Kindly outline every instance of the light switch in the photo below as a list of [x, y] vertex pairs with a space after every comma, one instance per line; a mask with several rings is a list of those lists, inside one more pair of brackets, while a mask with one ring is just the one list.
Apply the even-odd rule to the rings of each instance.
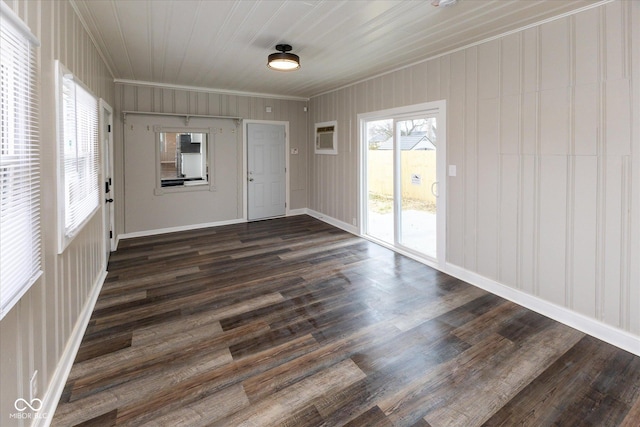
[[456, 175], [456, 165], [449, 165], [449, 169], [448, 174], [450, 177], [455, 177]]

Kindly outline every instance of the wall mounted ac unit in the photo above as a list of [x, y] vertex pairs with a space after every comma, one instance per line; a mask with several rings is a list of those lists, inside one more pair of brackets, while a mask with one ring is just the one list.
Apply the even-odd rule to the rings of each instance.
[[337, 154], [337, 121], [330, 121], [332, 122], [315, 123], [315, 154]]

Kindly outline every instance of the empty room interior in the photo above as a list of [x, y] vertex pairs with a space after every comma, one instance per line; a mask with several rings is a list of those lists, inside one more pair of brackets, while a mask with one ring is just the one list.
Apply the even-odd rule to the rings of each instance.
[[0, 426], [8, 426], [548, 426], [640, 426], [640, 0], [540, 0], [0, 0], [0, 27], [2, 143], [0, 156]]

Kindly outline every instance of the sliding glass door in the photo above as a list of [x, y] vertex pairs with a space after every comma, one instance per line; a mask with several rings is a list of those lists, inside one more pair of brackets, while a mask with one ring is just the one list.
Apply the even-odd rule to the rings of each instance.
[[399, 143], [397, 149], [399, 156], [398, 168], [400, 216], [398, 223], [397, 243], [410, 249], [433, 258], [437, 257], [437, 245], [436, 232], [437, 220], [436, 215], [438, 199], [437, 194], [437, 118], [420, 116], [409, 119], [400, 120], [396, 121], [396, 138]]
[[443, 194], [444, 148], [444, 101], [368, 114], [360, 116], [362, 139], [362, 154], [363, 234], [372, 239], [424, 258], [439, 261], [444, 259], [444, 245], [445, 239]]
[[392, 138], [393, 126], [393, 120], [389, 119], [375, 120], [366, 122], [367, 138], [366, 146], [367, 150], [367, 166], [366, 181], [368, 190], [366, 194], [367, 216], [367, 234], [388, 244], [394, 244], [394, 226], [395, 222], [394, 195], [394, 163]]

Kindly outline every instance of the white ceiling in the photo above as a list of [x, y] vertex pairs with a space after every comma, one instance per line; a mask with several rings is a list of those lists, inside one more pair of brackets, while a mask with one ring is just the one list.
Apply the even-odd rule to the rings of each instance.
[[[433, 7], [430, 0], [375, 1], [301, 0], [73, 0], [116, 79], [306, 98], [452, 50], [512, 30], [600, 2], [585, 0], [461, 0], [453, 7]], [[266, 59], [277, 43], [289, 43], [301, 59], [301, 70], [286, 73], [273, 71], [266, 67]]]

